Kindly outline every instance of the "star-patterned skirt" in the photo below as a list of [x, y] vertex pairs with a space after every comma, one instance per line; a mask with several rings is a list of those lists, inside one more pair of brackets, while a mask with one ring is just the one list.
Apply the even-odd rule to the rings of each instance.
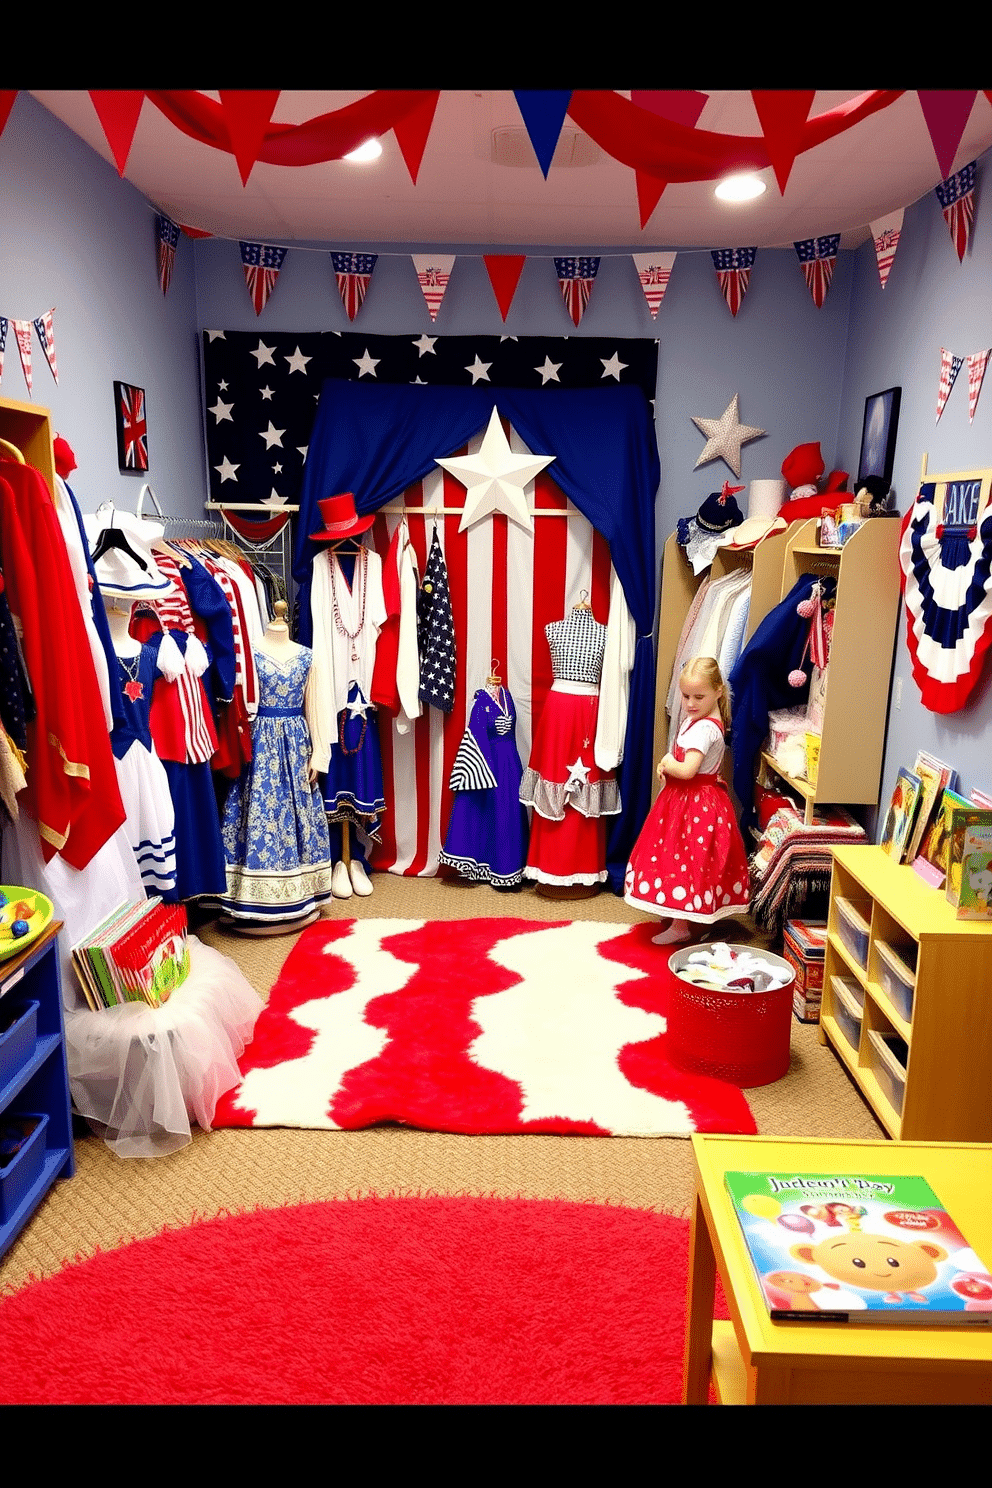
[[520, 789], [520, 800], [534, 808], [525, 877], [552, 885], [591, 884], [606, 881], [606, 816], [620, 813], [621, 803], [615, 776], [602, 772], [595, 763], [594, 747], [599, 699], [597, 690], [574, 691], [581, 684], [568, 684], [567, 692], [557, 683], [547, 696]]

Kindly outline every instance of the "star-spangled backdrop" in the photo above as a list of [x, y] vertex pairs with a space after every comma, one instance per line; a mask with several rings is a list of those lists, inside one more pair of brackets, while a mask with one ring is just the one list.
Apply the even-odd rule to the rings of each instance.
[[225, 332], [208, 330], [203, 333], [205, 423], [211, 500], [260, 503], [274, 494], [296, 504], [321, 384], [325, 378], [378, 383], [531, 388], [590, 388], [634, 384], [653, 405], [657, 379], [658, 343], [655, 339], [522, 337], [385, 336], [350, 333]]

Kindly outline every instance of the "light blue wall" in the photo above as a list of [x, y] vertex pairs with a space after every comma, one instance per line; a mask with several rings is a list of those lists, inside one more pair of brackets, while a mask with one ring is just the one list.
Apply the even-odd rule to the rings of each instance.
[[[733, 320], [719, 292], [708, 252], [680, 252], [657, 321], [651, 319], [628, 256], [604, 256], [580, 335], [659, 338], [660, 350], [656, 418], [663, 473], [656, 512], [659, 541], [730, 473], [721, 461], [693, 470], [703, 444], [690, 415], [718, 416], [737, 391], [742, 421], [768, 431], [743, 449], [742, 480], [778, 475], [783, 457], [798, 442], [820, 439], [826, 464], [856, 470], [865, 395], [897, 383], [904, 389], [894, 480], [903, 511], [915, 490], [923, 449], [935, 470], [992, 463], [992, 379], [970, 428], [963, 372], [938, 428], [933, 419], [941, 344], [963, 354], [992, 345], [992, 193], [983, 201], [988, 156], [980, 162], [973, 247], [959, 266], [933, 194], [908, 209], [895, 265], [883, 295], [870, 246], [841, 255], [825, 305], [816, 311], [792, 250], [760, 250], [742, 310]], [[151, 207], [116, 172], [27, 95], [20, 93], [0, 142], [0, 313], [30, 319], [54, 305], [61, 386], [56, 388], [35, 342], [35, 401], [49, 406], [80, 459], [73, 486], [85, 510], [108, 498], [132, 506], [140, 481], [117, 471], [111, 384], [116, 377], [146, 387], [152, 484], [169, 512], [201, 516], [205, 490], [199, 375], [199, 329], [351, 330], [336, 291], [326, 250], [291, 249], [271, 301], [257, 319], [247, 298], [236, 243], [180, 240], [172, 288], [164, 298], [157, 284]], [[384, 245], [359, 325], [373, 334], [577, 334], [564, 310], [548, 249], [533, 247], [504, 327], [476, 245], [432, 245], [459, 255], [438, 321], [432, 326], [407, 254], [428, 244]], [[900, 627], [895, 676], [903, 680], [902, 707], [892, 710], [883, 791], [888, 795], [898, 766], [925, 746], [957, 765], [965, 785], [992, 784], [988, 755], [992, 670], [989, 665], [967, 708], [940, 719], [921, 708]], [[26, 392], [11, 334], [0, 394], [24, 400]], [[569, 252], [598, 246], [567, 244]]]
[[[158, 287], [153, 212], [146, 200], [93, 151], [23, 91], [18, 94], [0, 141], [0, 315], [31, 320], [53, 307], [59, 382], [57, 387], [36, 337], [32, 331], [33, 403], [52, 410], [55, 428], [73, 445], [79, 467], [69, 481], [84, 511], [93, 511], [105, 499], [133, 510], [143, 477], [118, 471], [113, 389], [115, 379], [145, 388], [149, 434], [150, 482], [167, 513], [201, 516], [205, 490], [192, 243], [181, 238], [168, 297]], [[8, 335], [0, 396], [29, 402], [12, 328]]]
[[[899, 511], [906, 512], [918, 488], [923, 453], [927, 454], [930, 473], [958, 471], [992, 466], [992, 373], [987, 377], [972, 425], [968, 421], [967, 368], [962, 367], [939, 423], [934, 422], [942, 346], [962, 356], [992, 347], [992, 193], [989, 189], [990, 153], [979, 161], [976, 191], [976, 214], [970, 247], [960, 263], [933, 192], [906, 210], [901, 240], [885, 291], [880, 288], [873, 250], [868, 243], [854, 255], [851, 315], [840, 426], [842, 445], [856, 454], [860, 443], [865, 396], [894, 385], [903, 387], [893, 480]], [[958, 769], [965, 795], [972, 787], [992, 788], [992, 670], [988, 658], [967, 706], [950, 715], [935, 715], [924, 708], [912, 675], [903, 608], [899, 623], [881, 799], [888, 801], [900, 763], [911, 765], [918, 749], [928, 749]], [[901, 683], [901, 707], [893, 705]]]

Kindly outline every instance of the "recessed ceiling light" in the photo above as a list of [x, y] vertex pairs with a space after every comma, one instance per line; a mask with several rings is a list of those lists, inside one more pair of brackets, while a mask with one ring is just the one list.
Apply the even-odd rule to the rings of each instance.
[[765, 192], [767, 186], [759, 177], [752, 175], [740, 175], [729, 177], [720, 182], [715, 189], [715, 195], [722, 200], [732, 202], [740, 202], [752, 200]]
[[382, 153], [382, 146], [378, 139], [371, 138], [354, 150], [343, 157], [347, 161], [358, 163], [366, 163], [378, 158]]

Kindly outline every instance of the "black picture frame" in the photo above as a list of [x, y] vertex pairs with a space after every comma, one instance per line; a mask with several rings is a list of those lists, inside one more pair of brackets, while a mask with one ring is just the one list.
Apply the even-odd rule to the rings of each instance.
[[878, 476], [891, 486], [902, 387], [893, 387], [868, 396], [865, 400], [863, 427], [856, 488], [869, 476]]
[[114, 388], [115, 419], [119, 468], [123, 472], [147, 472], [149, 468], [147, 424], [147, 407], [144, 389], [115, 379]]

